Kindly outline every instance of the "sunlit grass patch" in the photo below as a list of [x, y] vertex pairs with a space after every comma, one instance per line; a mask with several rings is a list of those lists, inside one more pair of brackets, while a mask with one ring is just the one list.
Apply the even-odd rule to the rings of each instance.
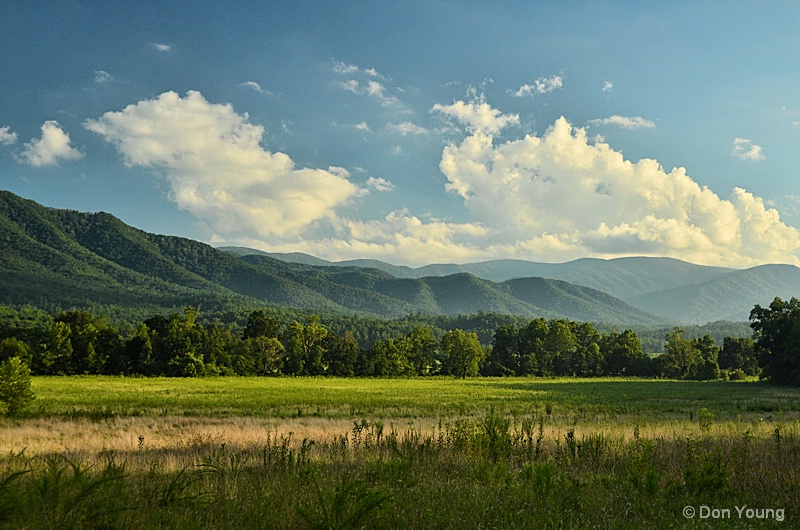
[[459, 416], [479, 415], [491, 407], [509, 414], [523, 415], [549, 410], [551, 414], [576, 414], [615, 417], [619, 415], [671, 415], [679, 418], [703, 407], [721, 417], [783, 411], [786, 415], [800, 412], [800, 390], [784, 388], [778, 390], [765, 384], [752, 382], [741, 383], [646, 380], [636, 379], [555, 379], [487, 378], [459, 380], [449, 378], [401, 379], [311, 378], [131, 378], [88, 376], [84, 377], [33, 377], [33, 388], [38, 398], [31, 410], [37, 416], [95, 417], [180, 415], [208, 417], [243, 416], [284, 418], [303, 416], [338, 418], [369, 416], [385, 418]]

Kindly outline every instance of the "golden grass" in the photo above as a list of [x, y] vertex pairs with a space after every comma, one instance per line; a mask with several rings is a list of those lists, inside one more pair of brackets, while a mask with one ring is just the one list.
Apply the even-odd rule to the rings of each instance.
[[[112, 453], [137, 468], [155, 458], [169, 470], [196, 463], [195, 457], [214, 448], [225, 448], [236, 451], [255, 451], [278, 440], [295, 450], [306, 440], [322, 447], [344, 437], [351, 440], [355, 423], [370, 425], [364, 431], [364, 437], [380, 423], [384, 437], [392, 433], [401, 439], [410, 435], [436, 438], [440, 432], [452, 431], [455, 421], [465, 421], [477, 429], [481, 418], [430, 418], [378, 420], [368, 418], [352, 419], [311, 417], [280, 419], [272, 418], [119, 417], [96, 421], [80, 418], [41, 418], [13, 421], [0, 419], [0, 458], [24, 452], [28, 456], [59, 454], [89, 462], [99, 462]], [[774, 436], [776, 427], [781, 430], [782, 436], [796, 439], [800, 431], [798, 421], [753, 419], [749, 421], [706, 422], [670, 419], [637, 423], [622, 421], [578, 421], [573, 418], [558, 419], [542, 416], [531, 419], [537, 432], [540, 418], [543, 426], [543, 440], [547, 446], [563, 442], [570, 429], [578, 439], [599, 435], [625, 444], [638, 436], [643, 439], [679, 442], [689, 439], [708, 438], [738, 440], [745, 436], [754, 439], [766, 439]], [[523, 418], [512, 418], [511, 432], [521, 432]]]

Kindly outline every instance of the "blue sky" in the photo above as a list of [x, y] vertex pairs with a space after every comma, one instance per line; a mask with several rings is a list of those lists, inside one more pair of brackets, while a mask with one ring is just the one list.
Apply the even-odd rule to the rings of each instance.
[[267, 2], [101, 2], [56, 1], [6, 2], [0, 10], [0, 187], [53, 207], [109, 212], [140, 229], [223, 245], [242, 245], [278, 252], [302, 251], [333, 260], [367, 257], [411, 265], [507, 258], [560, 262], [582, 257], [669, 256], [698, 263], [745, 267], [767, 262], [800, 264], [800, 67], [800, 6], [795, 2]]

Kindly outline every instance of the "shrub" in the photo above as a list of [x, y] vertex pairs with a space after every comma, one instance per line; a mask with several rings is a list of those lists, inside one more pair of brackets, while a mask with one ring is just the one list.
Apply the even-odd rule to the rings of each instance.
[[31, 379], [29, 367], [18, 357], [13, 357], [4, 361], [0, 365], [0, 401], [7, 405], [7, 415], [12, 417], [18, 415], [35, 397], [31, 387]]
[[747, 380], [747, 374], [741, 369], [736, 369], [729, 373], [729, 380], [732, 381], [742, 381]]
[[28, 345], [24, 342], [18, 339], [11, 337], [0, 340], [0, 362], [4, 361], [13, 357], [19, 357], [24, 362], [30, 366], [32, 359], [32, 354]]

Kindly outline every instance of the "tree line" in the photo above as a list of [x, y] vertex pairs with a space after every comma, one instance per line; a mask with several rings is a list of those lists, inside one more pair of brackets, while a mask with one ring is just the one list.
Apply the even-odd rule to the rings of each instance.
[[36, 375], [104, 374], [108, 375], [177, 376], [242, 375], [271, 376], [409, 376], [450, 375], [458, 377], [487, 376], [638, 376], [704, 380], [724, 378], [742, 378], [762, 374], [778, 382], [800, 385], [800, 303], [794, 298], [787, 302], [777, 299], [767, 308], [755, 307], [751, 315], [753, 338], [725, 338], [721, 346], [709, 335], [689, 340], [681, 328], [675, 328], [664, 336], [664, 354], [646, 355], [634, 330], [601, 332], [591, 324], [541, 318], [497, 326], [487, 344], [473, 331], [453, 329], [437, 333], [429, 326], [419, 325], [408, 331], [376, 339], [363, 348], [351, 331], [333, 332], [315, 316], [282, 325], [264, 309], [251, 310], [244, 324], [213, 322], [201, 324], [198, 310], [190, 306], [167, 315], [154, 315], [123, 333], [105, 318], [83, 310], [62, 311], [49, 320], [5, 307], [0, 322], [0, 362], [17, 356]]

